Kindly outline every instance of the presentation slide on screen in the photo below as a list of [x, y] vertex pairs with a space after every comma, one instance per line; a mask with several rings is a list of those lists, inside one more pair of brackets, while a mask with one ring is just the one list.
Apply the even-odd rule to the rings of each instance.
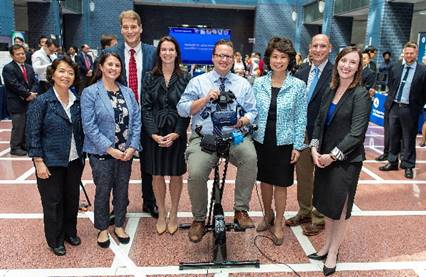
[[216, 42], [221, 39], [231, 40], [231, 31], [228, 29], [206, 28], [192, 28], [170, 27], [169, 30], [169, 35], [175, 38], [178, 42], [181, 49], [182, 55], [182, 62], [185, 64], [212, 64], [211, 57], [212, 59], [212, 50]]

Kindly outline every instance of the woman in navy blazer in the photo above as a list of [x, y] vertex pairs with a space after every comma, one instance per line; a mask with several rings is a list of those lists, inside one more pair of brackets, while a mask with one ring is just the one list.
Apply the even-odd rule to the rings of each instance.
[[[305, 94], [305, 83], [289, 74], [295, 62], [296, 53], [290, 40], [286, 38], [275, 37], [270, 40], [264, 55], [266, 64], [271, 71], [267, 75], [256, 79], [252, 89], [256, 99], [256, 107], [258, 111], [258, 116], [257, 120], [258, 128], [253, 137], [255, 144], [258, 160], [258, 173], [257, 178], [261, 183], [262, 200], [265, 211], [263, 221], [257, 226], [257, 231], [264, 231], [270, 228], [274, 245], [282, 245], [284, 236], [283, 223], [284, 212], [286, 207], [287, 189], [294, 181], [294, 166], [304, 146], [304, 135], [306, 127], [307, 106]], [[272, 199], [275, 203], [276, 219], [272, 207]]]
[[36, 169], [37, 185], [40, 193], [43, 208], [45, 235], [48, 244], [56, 255], [61, 256], [66, 254], [64, 240], [75, 246], [81, 243], [76, 231], [79, 196], [79, 186], [84, 165], [82, 154], [83, 140], [84, 136], [81, 123], [80, 102], [79, 97], [71, 92], [70, 87], [78, 83], [78, 66], [68, 57], [63, 57], [55, 60], [47, 72], [47, 78], [52, 86], [46, 93], [38, 97], [31, 103], [27, 112], [26, 132], [29, 155], [33, 160]]
[[103, 54], [96, 69], [92, 85], [83, 90], [81, 101], [82, 116], [85, 139], [83, 151], [89, 154], [89, 158], [96, 190], [94, 208], [94, 225], [99, 231], [97, 242], [100, 247], [105, 248], [109, 247], [110, 242], [108, 233], [109, 219], [109, 205], [111, 189], [113, 194], [113, 203], [115, 215], [115, 228], [114, 233], [119, 241], [124, 244], [129, 242], [130, 238], [125, 232], [123, 228], [128, 202], [128, 186], [131, 172], [133, 153], [140, 150], [141, 118], [139, 108], [133, 93], [130, 89], [120, 83], [119, 79], [121, 72], [124, 68], [120, 57], [115, 53], [108, 52]]

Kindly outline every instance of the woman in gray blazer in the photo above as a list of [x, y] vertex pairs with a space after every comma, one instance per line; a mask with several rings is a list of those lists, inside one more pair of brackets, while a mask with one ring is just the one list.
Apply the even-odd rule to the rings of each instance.
[[81, 101], [82, 118], [85, 140], [83, 151], [89, 154], [89, 158], [96, 190], [94, 205], [94, 224], [96, 229], [100, 230], [97, 240], [98, 245], [103, 248], [109, 247], [110, 242], [108, 233], [109, 219], [109, 210], [110, 194], [112, 189], [115, 216], [115, 228], [114, 232], [119, 242], [125, 244], [129, 242], [129, 237], [125, 232], [123, 228], [128, 202], [128, 186], [131, 173], [133, 153], [140, 150], [140, 140], [141, 120], [139, 108], [132, 90], [118, 82], [121, 72], [124, 68], [120, 57], [115, 53], [105, 53], [100, 58], [98, 67], [96, 69], [92, 85], [83, 90]]
[[316, 166], [315, 175], [313, 204], [318, 211], [325, 215], [325, 226], [326, 240], [323, 246], [319, 251], [308, 256], [309, 258], [317, 260], [325, 260], [323, 271], [325, 276], [335, 273], [338, 251], [341, 243], [350, 217], [357, 185], [365, 154], [363, 144], [368, 125], [371, 106], [371, 100], [365, 88], [360, 85], [362, 69], [362, 58], [360, 50], [354, 47], [346, 47], [338, 55], [335, 62], [330, 89], [324, 93], [319, 113], [315, 123], [311, 144], [313, 161]]

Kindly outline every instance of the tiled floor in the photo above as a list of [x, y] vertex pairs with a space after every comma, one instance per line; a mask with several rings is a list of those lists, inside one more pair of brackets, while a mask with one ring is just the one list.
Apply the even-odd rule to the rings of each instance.
[[[141, 199], [139, 161], [134, 162], [129, 194], [130, 201], [126, 229], [132, 238], [129, 245], [118, 245], [116, 239], [109, 249], [101, 249], [96, 244], [97, 231], [93, 227], [93, 210], [79, 214], [78, 231], [83, 245], [76, 247], [67, 246], [67, 254], [64, 258], [53, 255], [48, 248], [44, 238], [42, 212], [39, 195], [35, 183], [34, 171], [30, 158], [11, 156], [9, 152], [10, 121], [1, 121], [0, 126], [0, 276], [175, 276], [296, 276], [288, 266], [295, 270], [301, 276], [321, 276], [322, 263], [308, 260], [305, 255], [315, 251], [323, 241], [323, 236], [307, 237], [303, 235], [300, 227], [285, 228], [285, 240], [282, 246], [276, 247], [268, 240], [258, 236], [254, 229], [242, 233], [228, 232], [227, 237], [228, 260], [260, 260], [260, 268], [237, 268], [179, 271], [179, 262], [207, 261], [211, 259], [212, 245], [211, 234], [206, 235], [200, 244], [188, 242], [186, 230], [180, 230], [174, 235], [165, 234], [158, 236], [155, 231], [155, 220], [141, 212]], [[388, 173], [380, 172], [377, 168], [382, 164], [373, 160], [383, 148], [383, 129], [371, 124], [366, 140], [367, 158], [360, 179], [350, 226], [340, 251], [337, 276], [426, 276], [426, 149], [417, 147], [418, 161], [414, 180], [404, 179], [402, 170]], [[235, 169], [231, 165], [223, 202], [228, 222], [232, 220]], [[180, 205], [179, 223], [191, 222], [190, 203], [185, 185]], [[297, 212], [296, 186], [291, 186], [288, 192], [287, 217]], [[94, 187], [90, 168], [87, 164], [82, 180], [92, 202], [94, 195]], [[259, 223], [262, 215], [257, 192], [253, 190], [250, 215]], [[269, 256], [269, 260], [260, 253], [258, 247]]]

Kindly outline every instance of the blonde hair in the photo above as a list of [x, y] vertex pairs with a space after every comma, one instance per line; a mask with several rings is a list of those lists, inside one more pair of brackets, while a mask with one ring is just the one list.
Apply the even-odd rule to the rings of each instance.
[[132, 19], [137, 21], [138, 25], [141, 25], [141, 16], [140, 18], [139, 14], [132, 10], [128, 10], [121, 12], [121, 13], [119, 17], [120, 21], [120, 25], [122, 25], [122, 22], [124, 18], [127, 18]]

